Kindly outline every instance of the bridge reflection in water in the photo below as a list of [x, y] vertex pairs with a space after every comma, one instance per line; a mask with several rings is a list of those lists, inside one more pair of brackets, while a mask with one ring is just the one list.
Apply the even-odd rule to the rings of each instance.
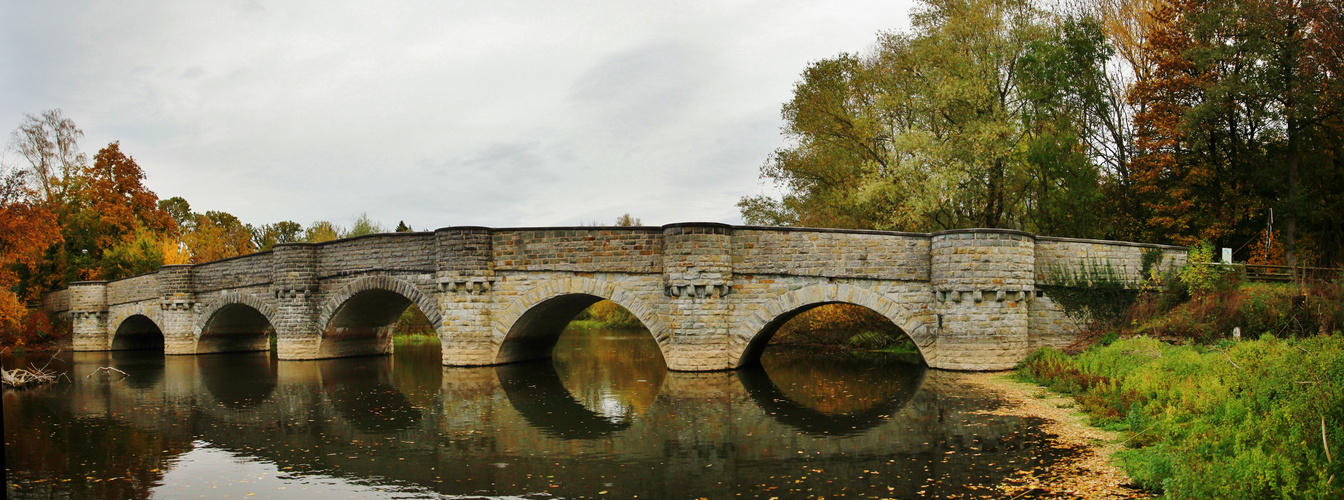
[[[1052, 458], [1038, 449], [1043, 438], [1028, 421], [982, 414], [993, 402], [944, 380], [955, 375], [875, 358], [770, 349], [759, 367], [733, 372], [689, 373], [667, 371], [648, 332], [595, 331], [561, 337], [554, 360], [480, 368], [439, 367], [437, 350], [399, 349], [394, 356], [280, 362], [267, 352], [165, 357], [159, 352], [93, 352], [62, 355], [74, 383], [35, 391], [5, 392], [4, 416], [9, 497], [125, 497], [317, 493], [396, 496], [447, 495], [580, 497], [607, 491], [610, 496], [668, 498], [795, 495], [908, 496], [919, 490], [940, 497], [992, 484], [1012, 471], [1003, 464], [1028, 465]], [[83, 376], [107, 364], [131, 374], [124, 382]]]

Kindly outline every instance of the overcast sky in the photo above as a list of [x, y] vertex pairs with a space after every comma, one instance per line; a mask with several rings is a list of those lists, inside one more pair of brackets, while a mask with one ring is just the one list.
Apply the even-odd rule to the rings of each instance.
[[871, 48], [879, 32], [906, 29], [912, 1], [818, 2], [558, 2], [554, 1], [370, 2], [365, 6], [338, 6], [330, 2], [122, 2], [2, 2], [0, 10], [0, 129], [12, 131], [26, 114], [59, 107], [86, 132], [81, 147], [89, 156], [113, 140], [147, 172], [147, 185], [161, 197], [183, 196], [196, 211], [224, 210], [249, 223], [330, 220], [346, 226], [361, 212], [392, 227], [401, 220], [421, 230], [453, 225], [522, 226], [611, 222], [627, 212], [652, 225], [683, 221], [742, 222], [735, 204], [741, 196], [774, 192], [758, 180], [759, 168], [772, 150], [785, 144], [778, 112], [810, 61]]

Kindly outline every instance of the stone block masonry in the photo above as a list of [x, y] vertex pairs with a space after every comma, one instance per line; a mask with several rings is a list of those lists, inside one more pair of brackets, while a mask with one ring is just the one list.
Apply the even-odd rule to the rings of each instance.
[[1069, 343], [1077, 328], [1037, 287], [1049, 267], [1098, 261], [1137, 275], [1144, 250], [1162, 251], [1162, 268], [1182, 265], [1186, 256], [1184, 247], [1046, 237], [1013, 230], [969, 229], [920, 233], [739, 226], [710, 223], [680, 223], [657, 227], [444, 228], [431, 232], [372, 235], [318, 244], [283, 244], [270, 251], [199, 265], [165, 266], [156, 272], [113, 282], [80, 282], [46, 296], [47, 309], [68, 315], [74, 324], [76, 351], [162, 346], [169, 355], [266, 348], [265, 337], [275, 334], [279, 358], [292, 360], [390, 353], [390, 329], [404, 309], [415, 303], [430, 320], [442, 342], [444, 365], [487, 365], [547, 357], [568, 320], [590, 304], [607, 298], [631, 311], [648, 328], [672, 371], [728, 370], [755, 362], [778, 327], [805, 310], [831, 303], [853, 303], [883, 314], [913, 339], [930, 367], [957, 370], [1009, 370], [1036, 346]]

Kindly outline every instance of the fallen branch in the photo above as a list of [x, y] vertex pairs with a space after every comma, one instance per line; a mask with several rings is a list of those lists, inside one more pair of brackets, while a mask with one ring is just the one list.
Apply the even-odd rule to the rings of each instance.
[[101, 373], [115, 372], [121, 375], [123, 379], [130, 376], [126, 372], [112, 367], [103, 366], [98, 368], [85, 377], [86, 379], [91, 377], [94, 375]]
[[1222, 354], [1226, 358], [1228, 362], [1232, 364], [1236, 369], [1240, 370], [1240, 366], [1235, 363], [1230, 357], [1227, 353], [1220, 349], [1214, 348], [1214, 350]]
[[5, 387], [20, 388], [36, 385], [52, 383], [65, 376], [64, 372], [59, 373], [47, 368], [60, 352], [59, 349], [41, 368], [31, 364], [29, 369], [20, 368], [9, 370], [0, 369], [0, 379]]
[[1328, 463], [1333, 463], [1329, 448], [1326, 431], [1324, 416], [1321, 416], [1321, 427], [1324, 450], [1327, 457]]

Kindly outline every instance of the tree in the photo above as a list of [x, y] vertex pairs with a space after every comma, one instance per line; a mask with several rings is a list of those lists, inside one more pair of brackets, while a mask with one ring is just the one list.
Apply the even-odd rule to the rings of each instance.
[[762, 196], [742, 199], [738, 205], [748, 223], [911, 230], [931, 230], [970, 226], [1022, 228], [1092, 237], [1099, 225], [1081, 209], [1100, 197], [1097, 162], [1105, 131], [1102, 115], [1111, 112], [1100, 89], [1110, 51], [1095, 19], [1053, 18], [1023, 0], [928, 0], [914, 16], [912, 34], [890, 33], [882, 35], [875, 55], [843, 55], [811, 64], [783, 112], [786, 135], [794, 144], [776, 151], [762, 168], [762, 175], [786, 190], [780, 199]]
[[629, 227], [642, 226], [640, 218], [632, 217], [630, 213], [626, 213], [616, 219], [615, 226], [622, 227]]
[[400, 232], [413, 232], [413, 230], [410, 226], [406, 225], [404, 221], [399, 221], [399, 222], [394, 232], [402, 233]]
[[57, 206], [66, 203], [66, 194], [77, 187], [73, 181], [79, 174], [86, 162], [86, 156], [79, 150], [78, 141], [84, 134], [71, 119], [64, 117], [60, 109], [51, 109], [36, 115], [25, 113], [23, 123], [11, 135], [10, 146], [28, 161], [41, 201]]
[[1264, 231], [1269, 209], [1275, 208], [1282, 225], [1287, 262], [1299, 263], [1298, 226], [1304, 216], [1322, 234], [1335, 233], [1334, 256], [1339, 254], [1338, 212], [1322, 212], [1314, 208], [1337, 204], [1340, 192], [1337, 158], [1340, 75], [1340, 6], [1336, 3], [1317, 0], [1175, 0], [1157, 12], [1149, 43], [1154, 69], [1150, 79], [1137, 83], [1132, 97], [1144, 105], [1136, 118], [1140, 156], [1135, 162], [1136, 185], [1152, 213], [1148, 220], [1153, 239], [1187, 243], [1203, 239], [1238, 248]]
[[158, 207], [157, 196], [143, 185], [144, 173], [133, 158], [122, 153], [116, 141], [96, 153], [93, 165], [85, 167], [80, 174], [79, 191], [67, 197], [66, 211], [70, 214], [64, 222], [63, 229], [66, 246], [64, 253], [70, 264], [69, 274], [71, 279], [109, 279], [109, 273], [116, 274], [119, 270], [105, 267], [104, 253], [117, 246], [131, 243], [142, 229], [154, 234], [156, 239], [166, 238], [177, 231], [170, 215]]
[[303, 241], [311, 243], [316, 243], [334, 240], [340, 238], [344, 228], [329, 221], [315, 221], [305, 230]]
[[378, 222], [372, 220], [365, 212], [358, 216], [348, 232], [343, 233], [340, 237], [344, 238], [388, 232], [385, 226]]
[[133, 237], [129, 240], [120, 242], [103, 252], [101, 266], [103, 279], [114, 280], [152, 272], [165, 264], [165, 246], [161, 240], [161, 235], [156, 234], [142, 227], [138, 229]]
[[180, 197], [174, 197], [158, 201], [159, 208], [171, 217], [177, 228], [177, 234], [181, 235], [190, 231], [195, 220], [195, 215], [192, 211], [188, 201]]
[[234, 216], [225, 212], [207, 211], [206, 213], [196, 215], [194, 226], [195, 230], [184, 237], [186, 243], [191, 251], [193, 263], [202, 263], [251, 253], [255, 251], [252, 241], [252, 235], [242, 223]]
[[43, 201], [40, 194], [30, 187], [27, 178], [30, 171], [5, 168], [0, 168], [0, 331], [13, 331], [25, 314], [24, 302], [37, 299], [44, 290], [36, 280], [22, 278], [32, 276], [36, 271], [47, 249], [59, 244], [61, 235], [55, 216]]
[[877, 59], [842, 53], [838, 57], [812, 63], [803, 74], [803, 80], [795, 85], [793, 99], [783, 106], [784, 134], [793, 144], [772, 153], [761, 168], [761, 177], [783, 188], [786, 193], [779, 199], [763, 196], [744, 198], [737, 204], [749, 224], [855, 228], [872, 229], [879, 224], [873, 204], [859, 196], [859, 188], [866, 174], [883, 169], [890, 164], [890, 135], [883, 132], [882, 110], [877, 107], [881, 89], [876, 78], [883, 72], [872, 69]]
[[300, 241], [303, 228], [299, 223], [292, 221], [283, 221], [272, 224], [255, 227], [250, 225], [246, 226], [252, 237], [252, 241], [255, 247], [262, 251], [269, 250], [278, 244], [289, 243]]

